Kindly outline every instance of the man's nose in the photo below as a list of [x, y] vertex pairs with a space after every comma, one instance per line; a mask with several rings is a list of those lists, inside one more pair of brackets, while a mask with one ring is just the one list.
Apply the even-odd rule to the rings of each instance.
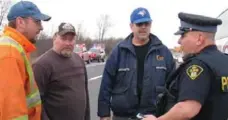
[[43, 29], [43, 26], [41, 24], [40, 26], [40, 31], [44, 30]]
[[65, 43], [67, 45], [71, 45], [72, 43], [72, 41], [70, 40], [66, 40]]
[[178, 44], [181, 44], [182, 39], [180, 37], [178, 40]]
[[143, 23], [141, 26], [143, 28], [145, 28], [149, 25], [147, 23]]

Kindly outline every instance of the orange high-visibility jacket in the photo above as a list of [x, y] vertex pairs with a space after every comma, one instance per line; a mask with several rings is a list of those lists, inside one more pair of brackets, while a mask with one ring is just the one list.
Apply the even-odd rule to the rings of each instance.
[[24, 36], [18, 32], [14, 29], [9, 27], [5, 27], [4, 33], [0, 38], [0, 120], [40, 120], [41, 112], [41, 104], [40, 95], [35, 82], [31, 66], [29, 62], [28, 58], [29, 53], [35, 50], [35, 46]]

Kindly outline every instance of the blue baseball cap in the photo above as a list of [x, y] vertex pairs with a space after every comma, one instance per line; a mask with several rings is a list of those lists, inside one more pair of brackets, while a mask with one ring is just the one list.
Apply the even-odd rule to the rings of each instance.
[[136, 8], [132, 13], [130, 17], [131, 23], [137, 23], [148, 22], [152, 21], [151, 16], [150, 18], [150, 14], [146, 8], [140, 7], [138, 8]]
[[41, 13], [38, 7], [33, 3], [29, 1], [21, 1], [12, 6], [7, 16], [8, 21], [10, 21], [16, 19], [18, 17], [31, 17], [37, 20], [48, 21], [52, 18], [51, 17], [45, 14]]

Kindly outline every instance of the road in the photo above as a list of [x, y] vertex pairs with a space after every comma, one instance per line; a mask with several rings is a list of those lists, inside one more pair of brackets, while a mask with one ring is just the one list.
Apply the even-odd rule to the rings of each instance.
[[89, 80], [89, 87], [90, 103], [91, 119], [92, 120], [99, 120], [99, 118], [97, 116], [97, 106], [98, 92], [100, 87], [101, 79], [105, 63], [92, 63], [86, 66], [87, 70], [87, 72]]
[[92, 63], [86, 66], [87, 70], [87, 72], [89, 80], [89, 87], [90, 103], [91, 119], [92, 120], [99, 120], [99, 118], [97, 116], [97, 102], [98, 92], [100, 87], [101, 79], [104, 67], [104, 64], [106, 63]]

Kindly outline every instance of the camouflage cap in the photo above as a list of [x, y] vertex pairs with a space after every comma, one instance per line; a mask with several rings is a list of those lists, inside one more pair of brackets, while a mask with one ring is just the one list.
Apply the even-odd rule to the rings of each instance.
[[74, 33], [72, 34], [76, 35], [76, 33], [75, 29], [73, 25], [69, 23], [61, 23], [58, 28], [58, 33], [59, 35], [63, 35], [67, 33]]

